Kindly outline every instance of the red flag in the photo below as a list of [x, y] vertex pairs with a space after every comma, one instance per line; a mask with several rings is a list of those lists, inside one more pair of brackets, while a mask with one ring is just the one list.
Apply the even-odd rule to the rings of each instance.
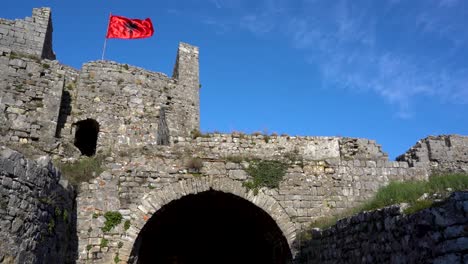
[[106, 38], [113, 38], [130, 39], [145, 38], [150, 37], [154, 34], [154, 29], [150, 18], [146, 18], [145, 20], [135, 19], [131, 19], [124, 17], [111, 15], [108, 27]]

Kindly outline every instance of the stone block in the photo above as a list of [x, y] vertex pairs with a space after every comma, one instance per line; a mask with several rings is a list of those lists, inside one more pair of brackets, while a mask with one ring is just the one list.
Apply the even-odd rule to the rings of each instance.
[[304, 148], [303, 155], [304, 160], [321, 160], [339, 158], [340, 156], [339, 147], [339, 143], [338, 139], [327, 139], [317, 142], [307, 142]]
[[246, 180], [248, 177], [247, 173], [243, 170], [229, 170], [229, 176], [231, 179], [240, 180]]

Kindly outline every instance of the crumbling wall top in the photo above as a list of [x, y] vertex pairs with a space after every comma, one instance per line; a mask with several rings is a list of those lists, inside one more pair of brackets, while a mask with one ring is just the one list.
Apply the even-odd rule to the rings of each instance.
[[32, 12], [32, 17], [27, 17], [24, 19], [16, 19], [14, 20], [0, 19], [0, 47], [6, 47], [10, 49], [14, 52], [19, 53], [36, 56], [39, 58], [46, 59], [55, 60], [55, 55], [52, 48], [52, 32], [53, 30], [51, 18], [51, 12], [50, 8], [42, 7], [44, 8], [34, 8]]

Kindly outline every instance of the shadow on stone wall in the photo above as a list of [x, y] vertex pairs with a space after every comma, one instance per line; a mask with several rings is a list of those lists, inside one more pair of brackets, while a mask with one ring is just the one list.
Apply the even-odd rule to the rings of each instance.
[[60, 110], [57, 122], [57, 126], [56, 130], [55, 137], [60, 138], [61, 136], [61, 132], [65, 125], [67, 121], [68, 116], [70, 116], [71, 112], [71, 100], [72, 102], [71, 96], [69, 91], [63, 91], [60, 106]]
[[60, 174], [52, 164], [49, 158], [44, 156], [35, 161], [27, 159], [19, 153], [0, 146], [0, 263], [74, 263], [77, 256], [77, 216], [75, 199], [76, 195], [74, 190], [67, 182], [60, 179]]

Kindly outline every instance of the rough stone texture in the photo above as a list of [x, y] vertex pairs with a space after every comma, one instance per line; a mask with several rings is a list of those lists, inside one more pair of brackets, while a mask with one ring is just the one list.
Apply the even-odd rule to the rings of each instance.
[[[80, 71], [61, 65], [56, 61], [43, 60], [13, 53], [9, 48], [0, 48], [0, 120], [3, 125], [0, 129], [0, 138], [2, 142], [13, 143], [32, 143], [47, 151], [67, 155], [66, 148], [73, 144], [77, 122], [88, 119], [96, 120], [103, 129], [99, 133], [98, 149], [114, 146], [118, 149], [130, 146], [139, 146], [167, 144], [181, 136], [186, 137], [193, 131], [199, 131], [198, 49], [181, 42], [176, 67], [177, 76], [183, 80], [168, 77], [163, 74], [151, 72], [124, 64], [105, 61], [86, 63]], [[166, 120], [160, 120], [161, 115]], [[193, 65], [197, 66], [195, 71]]]
[[29, 143], [34, 142], [41, 145], [44, 149], [48, 149], [56, 147], [56, 132], [61, 118], [59, 118], [61, 102], [70, 92], [64, 89], [76, 80], [76, 71], [66, 66], [59, 65], [57, 61], [42, 60], [14, 55], [10, 49], [0, 47], [0, 121], [2, 125], [0, 129], [0, 139], [2, 142], [19, 143]]
[[[155, 145], [168, 140], [159, 140], [158, 135], [163, 136], [171, 141], [180, 136], [186, 137], [193, 131], [199, 129], [198, 49], [182, 43], [179, 47], [176, 78], [171, 78], [161, 73], [150, 72], [139, 68], [107, 61], [101, 61], [86, 63], [83, 67], [77, 79], [77, 89], [73, 97], [71, 116], [65, 124], [61, 135], [67, 140], [73, 141], [74, 133], [74, 124], [79, 121], [89, 119], [96, 120], [102, 128], [99, 133], [98, 148], [108, 148], [112, 146], [118, 149], [133, 146]], [[161, 115], [165, 117], [164, 121], [160, 120]], [[186, 64], [195, 64], [196, 68], [191, 65], [187, 66]], [[167, 126], [160, 129], [161, 124]], [[157, 133], [164, 129], [164, 133]]]
[[[374, 140], [340, 137], [300, 137], [233, 134], [220, 134], [198, 135], [199, 123], [199, 79], [198, 48], [183, 43], [179, 45], [172, 77], [124, 64], [108, 61], [85, 62], [81, 70], [72, 69], [57, 62], [38, 58], [35, 45], [24, 43], [31, 49], [16, 53], [17, 46], [9, 42], [0, 46], [0, 143], [24, 151], [33, 148], [37, 153], [48, 154], [63, 161], [80, 159], [80, 152], [75, 146], [81, 122], [92, 119], [98, 124], [96, 155], [104, 156], [103, 173], [82, 184], [77, 199], [78, 262], [111, 263], [117, 253], [124, 262], [128, 258], [139, 231], [154, 212], [166, 204], [188, 194], [200, 192], [209, 188], [233, 194], [250, 201], [269, 214], [282, 231], [294, 254], [299, 253], [292, 246], [299, 231], [313, 219], [337, 213], [360, 204], [372, 196], [378, 189], [393, 180], [425, 180], [433, 171], [467, 171], [468, 157], [468, 137], [458, 136], [431, 137], [420, 142], [397, 161], [391, 161]], [[257, 196], [241, 185], [252, 178], [246, 171], [250, 159], [277, 160], [285, 163], [288, 167], [283, 179], [275, 189], [262, 188]], [[104, 224], [103, 213], [116, 210], [132, 223], [130, 229], [124, 230], [123, 224], [105, 234], [101, 229]], [[54, 193], [56, 189], [38, 188], [28, 180], [27, 189], [21, 188], [23, 197], [40, 197]], [[4, 197], [17, 197], [13, 184], [18, 177], [6, 175], [3, 189], [10, 191]], [[5, 236], [22, 225], [9, 216]], [[53, 214], [54, 210], [37, 219], [37, 225], [47, 226]], [[51, 25], [48, 20], [44, 38], [48, 46]], [[2, 170], [15, 172], [17, 165], [6, 164]], [[34, 204], [42, 210], [49, 211], [49, 206]], [[108, 239], [108, 246], [100, 246], [102, 239]], [[23, 253], [38, 256], [33, 249]], [[17, 31], [14, 23], [10, 22], [10, 30]], [[201, 166], [194, 166], [194, 159], [201, 161]], [[41, 52], [43, 58], [53, 58], [44, 54], [44, 47]], [[448, 260], [458, 256], [443, 255]]]
[[45, 59], [55, 60], [55, 55], [52, 49], [52, 25], [50, 8], [33, 8], [32, 17], [27, 17], [21, 21], [20, 19], [12, 20], [0, 19], [0, 47], [7, 47], [15, 52], [34, 56]]
[[[81, 186], [88, 190], [96, 188], [106, 189], [110, 197], [96, 204], [93, 196], [79, 196], [78, 201], [79, 210], [87, 211], [79, 216], [78, 226], [80, 243], [78, 248], [80, 260], [91, 259], [99, 263], [108, 263], [118, 252], [120, 259], [126, 261], [129, 257], [138, 234], [148, 220], [154, 213], [165, 205], [184, 196], [211, 190], [234, 194], [253, 203], [266, 212], [275, 220], [290, 245], [292, 245], [296, 235], [296, 229], [289, 216], [278, 202], [270, 195], [263, 193], [254, 195], [252, 191], [247, 192], [240, 182], [218, 177], [204, 177], [200, 179], [188, 179], [169, 184], [161, 189], [157, 188], [144, 194], [138, 202], [127, 207], [119, 205], [118, 194], [118, 189], [115, 181], [108, 182], [104, 185], [98, 183], [99, 187], [88, 184]], [[132, 224], [128, 230], [124, 230], [123, 223], [110, 232], [104, 233], [100, 229], [103, 225], [104, 220], [102, 216], [92, 217], [104, 211], [119, 211], [126, 220], [130, 220]], [[99, 245], [102, 238], [109, 239], [111, 245], [103, 250]], [[122, 243], [119, 249], [118, 243]]]
[[76, 216], [74, 196], [74, 192], [66, 182], [60, 180], [60, 174], [52, 165], [49, 158], [45, 156], [35, 161], [28, 160], [19, 153], [0, 146], [0, 263], [70, 263], [76, 258], [75, 254], [77, 241], [76, 236]]
[[[389, 161], [378, 145], [372, 140], [329, 137], [298, 137], [231, 134], [211, 134], [196, 138], [186, 137], [179, 137], [176, 144], [169, 146], [148, 145], [143, 148], [130, 148], [111, 151], [106, 164], [107, 171], [92, 181], [81, 185], [81, 191], [77, 199], [78, 210], [79, 250], [80, 260], [92, 259], [98, 263], [105, 263], [118, 253], [120, 258], [125, 260], [128, 255], [139, 231], [156, 209], [171, 201], [191, 193], [188, 189], [205, 190], [215, 182], [223, 182], [224, 190], [251, 201], [255, 196], [241, 185], [251, 178], [244, 169], [249, 165], [246, 159], [278, 160], [288, 164], [288, 169], [278, 189], [261, 188], [259, 195], [272, 201], [271, 205], [274, 210], [266, 210], [276, 222], [289, 242], [292, 251], [297, 252], [292, 246], [297, 233], [313, 219], [336, 213], [359, 204], [372, 196], [378, 188], [387, 184], [390, 180], [425, 179], [429, 176], [425, 168], [409, 168], [406, 162]], [[120, 226], [111, 235], [101, 232], [103, 220], [92, 216], [117, 209], [126, 219], [130, 220], [135, 228], [125, 232]], [[102, 238], [109, 239], [115, 246], [120, 242], [124, 243], [124, 247], [120, 249], [114, 246], [102, 250], [97, 246]], [[190, 167], [190, 159], [202, 159], [202, 167], [197, 170]], [[156, 206], [146, 202], [147, 197], [162, 197]], [[188, 181], [192, 187], [179, 187], [186, 186]], [[88, 251], [89, 246], [94, 250]]]
[[337, 224], [326, 230], [312, 232], [313, 239], [302, 245], [302, 252], [296, 263], [465, 263], [468, 252], [468, 192], [456, 192], [440, 206], [424, 210], [411, 215], [403, 215], [399, 206], [388, 207], [380, 210], [361, 213], [349, 218], [341, 219]]
[[468, 154], [467, 150], [468, 146], [468, 137], [457, 135], [442, 135], [440, 136], [430, 136], [417, 142], [417, 144], [411, 148], [404, 154], [398, 157], [397, 160], [402, 161], [406, 161], [411, 167], [423, 167], [430, 168], [431, 172], [435, 173], [451, 171], [452, 172], [468, 172]]

